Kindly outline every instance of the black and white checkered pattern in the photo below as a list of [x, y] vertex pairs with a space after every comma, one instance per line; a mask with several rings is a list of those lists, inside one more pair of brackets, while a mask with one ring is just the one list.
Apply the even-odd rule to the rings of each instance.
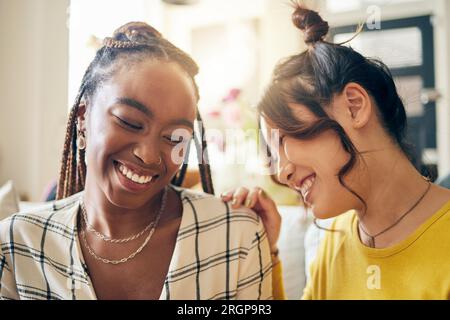
[[[183, 215], [173, 255], [161, 294], [160, 299], [272, 299], [271, 260], [267, 238], [263, 225], [258, 216], [249, 210], [244, 209], [232, 210], [219, 199], [212, 196], [180, 188], [174, 188], [179, 192], [183, 205]], [[56, 201], [50, 206], [32, 212], [16, 214], [0, 222], [0, 297], [4, 299], [96, 299], [95, 291], [83, 258], [77, 231], [77, 216], [82, 192], [65, 199]]]

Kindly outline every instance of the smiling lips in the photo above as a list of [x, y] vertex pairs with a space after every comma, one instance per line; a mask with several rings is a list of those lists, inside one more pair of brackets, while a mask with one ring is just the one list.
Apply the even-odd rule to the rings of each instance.
[[306, 199], [310, 191], [310, 190], [314, 183], [316, 178], [316, 174], [315, 173], [308, 176], [302, 180], [299, 186], [295, 186], [295, 189], [301, 193], [304, 199]]
[[150, 182], [155, 176], [143, 175], [139, 175], [136, 173], [131, 169], [122, 164], [119, 164], [118, 168], [122, 175], [128, 179], [136, 183], [141, 184], [146, 184]]

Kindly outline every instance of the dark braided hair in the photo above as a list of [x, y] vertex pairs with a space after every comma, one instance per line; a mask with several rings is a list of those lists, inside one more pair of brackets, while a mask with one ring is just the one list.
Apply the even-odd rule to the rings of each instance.
[[[198, 67], [191, 57], [166, 39], [154, 28], [143, 22], [130, 22], [117, 29], [112, 36], [105, 39], [103, 45], [96, 53], [95, 57], [84, 74], [80, 88], [69, 116], [62, 157], [60, 174], [57, 189], [57, 199], [65, 198], [84, 189], [86, 176], [85, 151], [78, 148], [77, 141], [79, 133], [77, 129], [77, 117], [82, 101], [87, 101], [94, 96], [95, 92], [122, 67], [127, 67], [132, 64], [140, 62], [148, 58], [160, 59], [177, 63], [190, 77], [193, 83], [197, 100], [199, 96], [198, 88], [194, 78], [198, 72]], [[197, 108], [197, 118], [199, 135], [194, 131], [193, 137], [197, 150], [201, 180], [204, 192], [214, 194], [210, 168], [208, 160], [207, 147], [204, 137], [204, 129], [202, 120]], [[180, 170], [172, 179], [172, 185], [181, 186], [187, 169], [190, 146], [188, 146], [184, 161]]]

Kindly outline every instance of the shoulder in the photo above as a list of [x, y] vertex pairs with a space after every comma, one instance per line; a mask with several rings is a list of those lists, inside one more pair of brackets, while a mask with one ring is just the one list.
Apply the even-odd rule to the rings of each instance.
[[180, 235], [184, 236], [192, 236], [199, 233], [203, 237], [209, 237], [209, 239], [216, 239], [227, 238], [231, 241], [251, 243], [260, 239], [264, 239], [265, 235], [264, 225], [258, 215], [253, 211], [247, 208], [242, 207], [237, 209], [232, 209], [230, 205], [224, 202], [219, 198], [212, 195], [185, 189], [177, 188], [180, 194], [183, 204], [183, 225], [180, 229]]
[[325, 233], [324, 237], [318, 249], [320, 253], [319, 255], [327, 260], [332, 259], [336, 256], [345, 244], [347, 240], [351, 238], [353, 225], [356, 221], [357, 217], [355, 210], [351, 210], [342, 214], [341, 214], [335, 218], [329, 227], [323, 230]]
[[0, 236], [1, 242], [9, 241], [15, 239], [14, 241], [21, 239], [29, 239], [38, 238], [42, 233], [49, 232], [56, 233], [68, 236], [72, 234], [71, 225], [73, 221], [73, 214], [78, 205], [81, 192], [68, 198], [46, 203], [41, 206], [28, 210], [17, 213], [1, 221], [0, 222]]
[[340, 236], [341, 236], [345, 233], [347, 233], [351, 232], [353, 224], [354, 224], [356, 219], [357, 219], [357, 215], [355, 211], [354, 210], [350, 210], [346, 212], [342, 214], [341, 214], [335, 218], [331, 226], [332, 229], [343, 231], [344, 233], [340, 232]]
[[306, 299], [315, 298], [318, 292], [318, 288], [321, 284], [320, 279], [326, 279], [327, 272], [330, 272], [329, 268], [336, 257], [342, 252], [341, 249], [345, 247], [346, 240], [348, 239], [352, 231], [352, 226], [357, 217], [355, 211], [351, 210], [336, 217], [324, 226], [321, 225], [320, 221], [316, 222], [319, 226], [320, 232], [324, 233], [323, 238], [317, 246], [312, 249], [315, 250], [308, 255], [309, 262], [307, 266], [310, 274], [310, 280], [304, 292], [303, 298]]
[[259, 225], [260, 221], [259, 217], [255, 212], [250, 209], [243, 207], [236, 209], [232, 209], [230, 205], [219, 198], [213, 195], [187, 189], [177, 188], [180, 192], [181, 197], [184, 207], [188, 206], [194, 211], [198, 221], [209, 220], [216, 218], [221, 218], [231, 220], [228, 222], [238, 222], [247, 223], [255, 225]]
[[448, 231], [450, 228], [450, 197], [445, 197], [440, 199], [437, 205], [433, 206], [436, 208], [433, 213], [422, 226], [423, 226], [423, 234], [426, 230], [426, 237], [430, 239], [431, 243], [433, 243], [437, 246], [449, 246], [450, 234]]

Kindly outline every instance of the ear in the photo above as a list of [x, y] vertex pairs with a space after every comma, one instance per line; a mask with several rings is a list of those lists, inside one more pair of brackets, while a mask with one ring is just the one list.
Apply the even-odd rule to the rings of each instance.
[[87, 112], [87, 105], [85, 101], [81, 101], [78, 107], [77, 118], [77, 130], [81, 131], [85, 131], [86, 129], [85, 121]]
[[342, 97], [345, 102], [346, 108], [345, 112], [349, 116], [349, 120], [354, 129], [358, 129], [363, 127], [367, 124], [370, 119], [372, 115], [372, 101], [367, 91], [360, 85], [356, 83], [348, 83], [344, 88], [342, 92]]

